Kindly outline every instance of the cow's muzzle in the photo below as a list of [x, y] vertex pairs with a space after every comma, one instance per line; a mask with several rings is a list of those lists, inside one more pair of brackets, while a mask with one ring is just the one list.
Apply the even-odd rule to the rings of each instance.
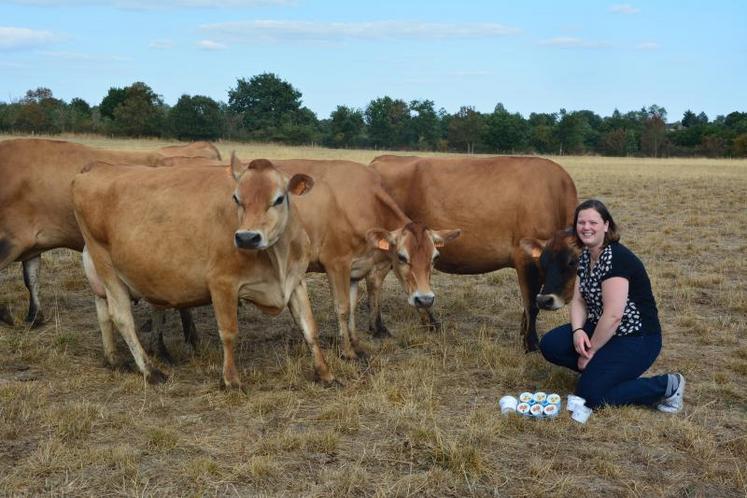
[[433, 304], [436, 297], [432, 294], [415, 294], [413, 297], [413, 304], [418, 308], [430, 308]]
[[557, 296], [553, 294], [538, 294], [536, 297], [536, 303], [539, 308], [545, 310], [556, 310], [560, 308], [565, 304], [562, 299]]
[[257, 249], [262, 247], [263, 239], [262, 234], [258, 232], [252, 231], [237, 231], [235, 234], [235, 244], [237, 248], [244, 249]]

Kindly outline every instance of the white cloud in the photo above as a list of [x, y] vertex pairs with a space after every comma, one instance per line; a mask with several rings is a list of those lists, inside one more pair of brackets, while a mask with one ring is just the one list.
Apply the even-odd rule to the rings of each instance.
[[37, 47], [54, 43], [60, 40], [61, 36], [48, 31], [42, 31], [19, 27], [7, 27], [0, 26], [0, 50], [24, 49]]
[[163, 39], [165, 40], [155, 40], [149, 43], [149, 48], [158, 49], [169, 49], [173, 48], [175, 45], [174, 41]]
[[269, 42], [286, 41], [335, 41], [355, 39], [362, 40], [403, 39], [445, 39], [490, 38], [520, 34], [520, 29], [495, 23], [476, 23], [454, 24], [393, 21], [359, 22], [344, 23], [336, 22], [282, 21], [268, 20], [256, 20], [258, 21], [230, 22], [202, 25], [200, 29], [237, 41], [265, 41]]
[[124, 9], [141, 9], [148, 10], [182, 8], [247, 8], [274, 5], [290, 5], [295, 4], [295, 0], [157, 0], [39, 0], [12, 0], [12, 3], [26, 5], [57, 7], [86, 6], [107, 6]]
[[56, 51], [42, 51], [41, 55], [52, 58], [70, 61], [97, 62], [128, 62], [132, 60], [132, 58], [113, 55], [103, 54], [95, 54], [74, 52]]
[[539, 45], [544, 46], [562, 48], [608, 48], [610, 45], [606, 42], [591, 42], [575, 37], [556, 37], [550, 39], [542, 40], [538, 42]]
[[222, 50], [227, 48], [227, 46], [221, 43], [210, 40], [201, 40], [197, 42], [197, 46], [205, 50]]
[[614, 13], [628, 15], [636, 14], [640, 12], [640, 9], [634, 7], [629, 4], [616, 4], [609, 7], [609, 11]]
[[659, 44], [655, 42], [642, 42], [637, 45], [636, 48], [640, 50], [656, 50], [660, 48]]

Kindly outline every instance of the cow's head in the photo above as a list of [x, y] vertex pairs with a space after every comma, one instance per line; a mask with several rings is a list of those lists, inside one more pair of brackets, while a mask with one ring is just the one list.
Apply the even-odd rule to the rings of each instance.
[[290, 214], [290, 195], [303, 195], [311, 189], [314, 183], [312, 178], [303, 174], [297, 174], [290, 178], [275, 168], [269, 160], [263, 159], [254, 160], [247, 165], [240, 162], [233, 153], [231, 157], [230, 171], [236, 182], [233, 198], [238, 210], [239, 227], [234, 234], [234, 244], [241, 249], [263, 250], [275, 244], [285, 230]]
[[552, 238], [546, 241], [542, 241], [535, 239], [521, 239], [520, 246], [533, 262], [539, 271], [542, 283], [540, 291], [536, 298], [537, 307], [547, 310], [556, 310], [568, 303], [572, 298], [580, 249], [577, 245], [573, 231], [569, 229], [557, 231]]
[[411, 222], [401, 229], [390, 231], [378, 228], [369, 230], [367, 236], [370, 245], [376, 249], [385, 252], [390, 260], [396, 275], [408, 295], [408, 302], [416, 307], [427, 308], [433, 304], [435, 296], [430, 287], [430, 281], [433, 264], [439, 255], [438, 248], [455, 239], [461, 234], [461, 230], [431, 230], [426, 228], [424, 224]]

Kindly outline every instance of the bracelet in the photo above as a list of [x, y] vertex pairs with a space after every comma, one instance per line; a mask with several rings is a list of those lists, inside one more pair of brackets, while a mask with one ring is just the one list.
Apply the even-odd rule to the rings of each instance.
[[580, 330], [585, 332], [585, 329], [581, 327], [579, 328], [577, 328], [572, 331], [572, 334], [576, 333], [575, 332]]

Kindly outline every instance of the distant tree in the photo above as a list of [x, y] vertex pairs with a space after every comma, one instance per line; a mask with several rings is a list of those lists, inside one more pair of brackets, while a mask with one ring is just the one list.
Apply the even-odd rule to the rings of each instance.
[[232, 112], [240, 117], [241, 128], [247, 133], [250, 138], [265, 140], [283, 139], [280, 128], [299, 123], [301, 107], [301, 93], [290, 84], [272, 73], [262, 73], [247, 80], [238, 78], [236, 87], [229, 90], [229, 107]]
[[36, 133], [58, 133], [64, 130], [64, 123], [65, 103], [61, 100], [54, 98], [51, 90], [43, 86], [33, 90], [28, 90], [23, 98], [19, 103], [13, 127], [21, 131]]
[[575, 112], [568, 113], [565, 109], [560, 109], [560, 117], [557, 128], [557, 135], [560, 146], [559, 155], [568, 154], [577, 154], [585, 152], [584, 140], [589, 127], [583, 116]]
[[412, 100], [409, 105], [410, 115], [410, 128], [413, 134], [413, 141], [412, 146], [419, 150], [435, 150], [439, 141], [442, 137], [441, 120], [439, 115], [434, 108], [434, 102], [430, 100]]
[[733, 142], [732, 153], [737, 157], [747, 157], [747, 132], [739, 135], [735, 138]]
[[410, 122], [410, 115], [407, 103], [399, 99], [395, 100], [387, 96], [370, 101], [364, 113], [369, 140], [376, 148], [398, 148], [407, 145], [408, 141], [406, 133]]
[[103, 118], [114, 119], [114, 111], [119, 105], [123, 104], [127, 97], [127, 88], [121, 88], [111, 87], [108, 92], [99, 105], [99, 112]]
[[666, 137], [666, 109], [653, 105], [646, 109], [642, 109], [641, 113], [643, 118], [643, 131], [641, 135], [641, 149], [644, 154], [655, 157], [659, 157], [662, 148], [665, 143]]
[[361, 110], [339, 105], [330, 115], [329, 132], [326, 142], [333, 147], [348, 147], [361, 144], [363, 131], [365, 126], [363, 113]]
[[91, 106], [84, 100], [76, 97], [71, 100], [67, 107], [67, 114], [66, 121], [70, 130], [76, 132], [91, 132], [93, 129], [93, 118]]
[[450, 118], [448, 132], [448, 140], [450, 145], [459, 149], [464, 150], [468, 153], [474, 153], [477, 145], [479, 144], [485, 128], [485, 118], [471, 106], [462, 106], [458, 112]]
[[224, 128], [223, 115], [219, 103], [209, 97], [197, 95], [196, 96], [182, 95], [175, 106], [168, 111], [168, 123], [170, 132], [180, 140], [215, 140], [222, 136]]
[[297, 112], [286, 116], [281, 125], [276, 136], [272, 139], [293, 145], [308, 144], [315, 144], [321, 140], [321, 133], [318, 119], [313, 111], [306, 107], [301, 107]]
[[558, 148], [555, 129], [557, 125], [557, 115], [545, 113], [531, 113], [528, 120], [529, 132], [529, 143], [532, 149], [537, 152], [546, 154], [556, 152]]
[[509, 113], [501, 103], [497, 103], [493, 113], [486, 116], [483, 138], [484, 143], [494, 151], [505, 153], [526, 150], [529, 140], [529, 127], [527, 121], [518, 113], [513, 114]]
[[111, 125], [111, 130], [114, 134], [137, 137], [142, 136], [158, 136], [162, 134], [165, 112], [162, 97], [158, 95], [146, 84], [142, 82], [136, 82], [123, 89], [125, 93], [125, 99], [114, 107]]
[[626, 130], [622, 128], [618, 128], [602, 133], [599, 144], [599, 151], [603, 154], [609, 156], [625, 156], [627, 147]]

